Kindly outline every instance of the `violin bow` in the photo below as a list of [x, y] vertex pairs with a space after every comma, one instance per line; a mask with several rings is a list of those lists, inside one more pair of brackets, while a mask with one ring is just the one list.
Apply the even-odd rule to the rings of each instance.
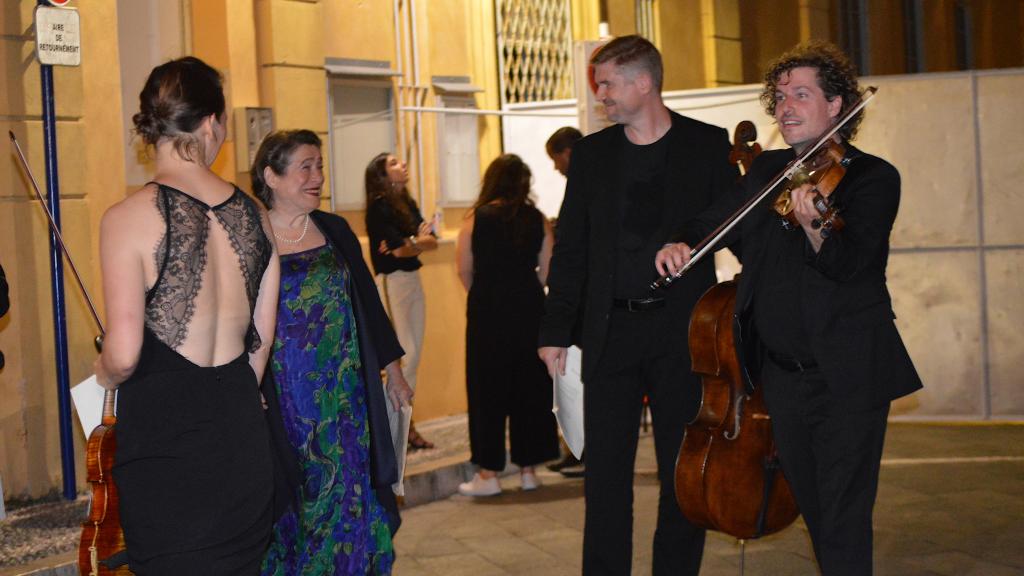
[[71, 269], [81, 291], [86, 301], [92, 316], [101, 333], [96, 342], [98, 349], [102, 343], [102, 336], [106, 332], [97, 312], [93, 301], [83, 282], [76, 266], [52, 214], [47, 206], [31, 169], [13, 131], [9, 131], [9, 136], [24, 169], [29, 179], [33, 189], [43, 211], [47, 218], [49, 227], [57, 241]]
[[782, 182], [792, 177], [795, 172], [826, 143], [874, 97], [879, 88], [872, 86], [868, 86], [856, 105], [849, 110], [809, 148], [799, 155], [781, 172], [760, 191], [696, 246], [690, 250], [690, 261], [674, 274], [666, 275], [650, 284], [650, 290], [666, 288], [681, 277], [717, 245], [720, 240]]
[[[50, 229], [57, 241], [64, 256], [67, 260], [80, 289], [86, 301], [91, 314], [100, 332], [94, 341], [97, 351], [101, 351], [105, 330], [97, 312], [93, 301], [79, 274], [78, 270], [58, 228], [52, 214], [48, 208], [34, 176], [22, 150], [13, 132], [9, 130], [9, 137], [16, 151], [42, 209], [46, 216]], [[116, 391], [110, 390], [104, 390], [103, 423], [113, 423], [114, 411], [116, 399]]]

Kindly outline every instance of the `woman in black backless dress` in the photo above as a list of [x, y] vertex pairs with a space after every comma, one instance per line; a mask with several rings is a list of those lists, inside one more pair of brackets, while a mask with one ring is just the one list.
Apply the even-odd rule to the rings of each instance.
[[189, 57], [162, 64], [152, 72], [140, 96], [141, 111], [133, 118], [138, 135], [155, 148], [156, 172], [154, 181], [106, 211], [101, 226], [101, 258], [108, 327], [103, 351], [94, 365], [101, 385], [119, 389], [114, 470], [130, 568], [135, 574], [257, 574], [269, 536], [273, 485], [269, 439], [258, 387], [273, 338], [279, 268], [266, 217], [250, 197], [209, 170], [225, 137], [225, 105], [219, 74], [200, 60]]
[[559, 452], [555, 419], [552, 413], [552, 381], [536, 352], [536, 340], [544, 304], [544, 288], [553, 239], [550, 225], [529, 199], [531, 172], [517, 155], [506, 154], [494, 160], [485, 173], [481, 193], [460, 231], [457, 248], [457, 265], [460, 278], [467, 291], [466, 371], [471, 460], [479, 469], [472, 480], [459, 486], [460, 493], [471, 496], [497, 495], [501, 490], [495, 475], [506, 466], [505, 427], [508, 420], [512, 462], [521, 468], [521, 488], [531, 491], [539, 486], [533, 465], [558, 457]]

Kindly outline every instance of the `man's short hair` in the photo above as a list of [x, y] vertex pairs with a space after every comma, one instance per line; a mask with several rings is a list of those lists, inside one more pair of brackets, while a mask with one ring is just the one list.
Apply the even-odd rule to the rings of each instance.
[[661, 91], [663, 80], [663, 67], [661, 55], [655, 46], [648, 40], [638, 35], [629, 35], [616, 38], [598, 49], [591, 57], [590, 64], [594, 66], [608, 62], [612, 62], [616, 65], [630, 67], [648, 72], [656, 90]]
[[[811, 41], [799, 44], [782, 55], [770, 64], [764, 78], [764, 88], [759, 98], [768, 114], [774, 117], [776, 105], [776, 93], [780, 77], [796, 68], [808, 67], [817, 69], [818, 83], [829, 102], [838, 96], [842, 98], [841, 116], [854, 107], [862, 96], [858, 83], [856, 70], [846, 54], [833, 44], [825, 41]], [[853, 140], [865, 113], [862, 109], [838, 131], [845, 140]]]
[[567, 126], [558, 129], [550, 136], [546, 143], [546, 151], [550, 154], [558, 154], [562, 152], [566, 149], [572, 147], [574, 143], [582, 138], [583, 134], [577, 129], [571, 126]]

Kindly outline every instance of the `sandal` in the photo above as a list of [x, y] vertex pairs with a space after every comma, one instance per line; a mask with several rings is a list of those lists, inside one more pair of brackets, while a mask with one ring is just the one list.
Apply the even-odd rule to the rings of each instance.
[[410, 425], [408, 440], [408, 449], [414, 451], [428, 449], [432, 449], [436, 446], [424, 438], [420, 435], [413, 425]]

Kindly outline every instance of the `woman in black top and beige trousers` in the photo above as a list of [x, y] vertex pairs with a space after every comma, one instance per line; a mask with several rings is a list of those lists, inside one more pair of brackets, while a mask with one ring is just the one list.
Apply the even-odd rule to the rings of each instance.
[[[415, 390], [417, 373], [424, 334], [425, 320], [425, 298], [419, 271], [422, 265], [418, 257], [422, 252], [437, 249], [437, 240], [410, 195], [406, 186], [409, 178], [406, 164], [390, 153], [380, 153], [367, 165], [365, 176], [367, 199], [366, 223], [371, 259], [378, 289], [405, 354], [402, 364], [403, 374], [410, 387]], [[408, 444], [411, 449], [432, 448], [432, 444], [423, 439], [410, 423]]]

